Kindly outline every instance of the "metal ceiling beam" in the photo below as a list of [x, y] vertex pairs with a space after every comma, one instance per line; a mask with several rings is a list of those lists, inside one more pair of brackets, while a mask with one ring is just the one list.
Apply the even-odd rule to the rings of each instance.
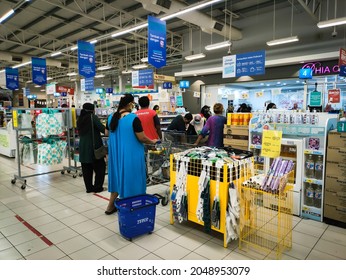
[[[314, 0], [312, 4], [315, 9], [315, 11], [311, 10], [307, 4], [302, 0], [297, 0], [298, 2], [303, 8], [307, 13], [313, 20], [315, 23], [319, 22], [318, 17], [316, 17], [315, 12], [318, 10], [316, 9], [320, 9], [320, 7], [321, 1], [317, 1], [317, 5], [316, 2], [315, 0]], [[309, 1], [310, 3], [311, 5], [311, 1]]]

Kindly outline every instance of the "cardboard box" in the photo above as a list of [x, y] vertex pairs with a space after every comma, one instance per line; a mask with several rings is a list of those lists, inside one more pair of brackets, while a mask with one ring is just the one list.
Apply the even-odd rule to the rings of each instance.
[[328, 147], [327, 150], [327, 161], [342, 163], [346, 164], [346, 147], [343, 148], [339, 147]]
[[325, 193], [325, 200], [324, 200], [326, 204], [331, 205], [346, 207], [346, 192], [337, 192], [326, 190]]
[[346, 178], [346, 163], [342, 164], [337, 162], [332, 162], [327, 160], [326, 165], [326, 175], [336, 175], [340, 178]]
[[338, 221], [345, 223], [346, 221], [346, 207], [330, 205], [326, 203], [324, 205], [324, 217], [325, 217]]
[[346, 178], [341, 178], [338, 176], [326, 175], [325, 180], [325, 190], [327, 190], [337, 192], [346, 192]]
[[248, 136], [249, 132], [249, 127], [247, 126], [236, 126], [232, 125], [226, 126], [225, 124], [224, 129], [224, 134], [231, 135], [237, 135]]
[[333, 130], [328, 133], [328, 147], [346, 147], [346, 132], [338, 132], [335, 130]]
[[224, 145], [230, 146], [234, 147], [232, 146], [239, 146], [248, 147], [248, 140], [242, 139], [237, 139], [224, 138]]

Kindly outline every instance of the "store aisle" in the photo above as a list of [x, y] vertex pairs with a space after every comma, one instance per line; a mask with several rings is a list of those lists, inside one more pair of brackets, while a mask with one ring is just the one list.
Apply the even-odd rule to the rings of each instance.
[[[228, 248], [224, 248], [222, 236], [217, 234], [207, 234], [203, 232], [203, 228], [191, 223], [169, 225], [169, 206], [157, 206], [155, 230], [151, 235], [143, 235], [130, 242], [121, 237], [118, 226], [117, 214], [108, 216], [104, 214], [108, 199], [108, 191], [97, 194], [86, 194], [81, 177], [74, 178], [67, 174], [63, 175], [59, 172], [27, 178], [27, 189], [21, 190], [19, 181], [15, 186], [11, 184], [12, 175], [17, 173], [17, 166], [15, 160], [0, 156], [0, 259], [5, 260], [27, 259], [32, 260], [53, 260], [68, 259], [85, 260], [120, 259], [124, 260], [141, 259], [168, 259], [172, 260], [185, 259], [231, 259], [235, 260], [252, 259], [275, 259], [275, 252], [266, 255], [251, 249], [245, 251], [238, 249], [238, 241], [231, 242]], [[346, 229], [340, 228], [309, 220], [303, 220], [294, 216], [293, 245], [291, 250], [284, 253], [282, 259], [346, 259]], [[148, 188], [148, 193], [164, 193], [168, 185], [156, 185]], [[38, 171], [23, 167], [24, 174]]]

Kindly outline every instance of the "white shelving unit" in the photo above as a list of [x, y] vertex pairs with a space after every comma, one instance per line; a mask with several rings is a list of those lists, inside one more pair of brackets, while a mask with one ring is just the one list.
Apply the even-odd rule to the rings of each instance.
[[160, 122], [162, 132], [163, 131], [165, 131], [174, 118], [178, 115], [176, 114], [171, 114], [163, 115], [165, 114], [162, 114], [158, 115]]

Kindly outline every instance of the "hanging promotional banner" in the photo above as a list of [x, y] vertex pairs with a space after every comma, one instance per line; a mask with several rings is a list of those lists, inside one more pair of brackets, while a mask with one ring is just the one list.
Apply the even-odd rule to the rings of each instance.
[[222, 78], [231, 78], [236, 76], [236, 55], [230, 55], [232, 56], [227, 56], [223, 57], [223, 67]]
[[148, 16], [148, 62], [156, 68], [160, 68], [166, 65], [166, 22], [151, 16]]
[[5, 70], [6, 76], [6, 87], [11, 90], [14, 90], [19, 88], [18, 74], [18, 70], [17, 68], [13, 69], [14, 68], [8, 68], [8, 66]]
[[47, 82], [47, 74], [46, 59], [42, 58], [38, 58], [32, 57], [32, 80], [34, 84], [41, 85], [45, 85]]
[[153, 74], [153, 70], [151, 69], [147, 69], [143, 70], [139, 70], [139, 86], [144, 86], [148, 88], [152, 87], [154, 84]]
[[282, 131], [267, 130], [263, 130], [262, 143], [261, 156], [263, 157], [276, 158], [280, 156], [281, 151]]
[[140, 86], [139, 85], [139, 71], [132, 71], [132, 87]]
[[85, 91], [90, 91], [94, 90], [94, 78], [92, 77], [90, 78], [86, 78], [85, 81]]
[[328, 99], [330, 103], [340, 103], [340, 89], [332, 89], [328, 90]]
[[314, 91], [310, 93], [309, 100], [309, 105], [312, 106], [316, 107], [317, 106], [321, 106], [322, 104], [322, 93], [317, 91]]
[[340, 48], [339, 57], [339, 64], [338, 64], [339, 66], [344, 65], [346, 65], [346, 49]]
[[85, 77], [86, 78], [91, 78], [95, 76], [95, 54], [94, 45], [88, 42], [80, 41], [78, 41], [78, 68], [79, 74]]
[[265, 51], [263, 50], [259, 51], [241, 54], [237, 54], [236, 57], [236, 77], [246, 76], [261, 75], [265, 74]]
[[56, 94], [56, 84], [54, 83], [50, 84], [47, 84], [46, 87], [46, 94], [49, 95], [54, 95], [55, 92]]
[[346, 77], [346, 65], [341, 65], [340, 68], [339, 76]]

